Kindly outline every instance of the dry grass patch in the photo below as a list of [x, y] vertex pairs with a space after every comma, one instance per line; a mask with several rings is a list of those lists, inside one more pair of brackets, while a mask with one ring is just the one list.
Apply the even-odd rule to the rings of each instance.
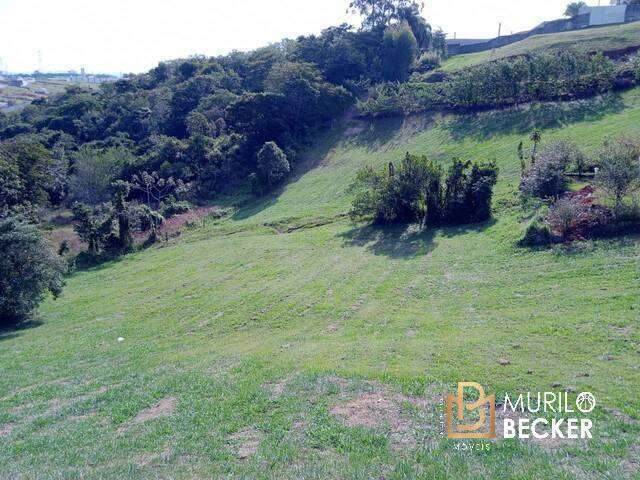
[[257, 429], [251, 427], [247, 427], [229, 436], [228, 440], [235, 456], [240, 459], [245, 459], [256, 453], [258, 449], [263, 436]]
[[120, 434], [124, 433], [134, 425], [139, 424], [161, 417], [170, 416], [175, 410], [177, 402], [176, 398], [172, 396], [168, 396], [159, 401], [157, 404], [141, 411], [129, 422], [125, 423], [118, 428], [117, 433]]

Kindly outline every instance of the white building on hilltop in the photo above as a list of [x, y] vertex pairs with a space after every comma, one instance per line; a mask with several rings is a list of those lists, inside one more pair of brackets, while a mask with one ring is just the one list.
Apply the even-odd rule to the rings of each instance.
[[590, 14], [589, 26], [594, 26], [614, 24], [625, 23], [627, 6], [622, 0], [611, 0], [609, 6], [599, 6], [593, 7], [587, 6], [580, 8], [580, 14]]

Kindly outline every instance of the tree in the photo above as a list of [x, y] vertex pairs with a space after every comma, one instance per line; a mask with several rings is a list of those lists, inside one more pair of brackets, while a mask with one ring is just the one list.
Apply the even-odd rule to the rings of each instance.
[[64, 283], [63, 277], [65, 270], [62, 259], [55, 254], [34, 225], [28, 224], [14, 217], [10, 217], [0, 221], [0, 325], [19, 322], [28, 318], [49, 292], [55, 297], [61, 294]]
[[284, 62], [274, 66], [269, 73], [265, 81], [265, 88], [267, 92], [283, 95], [286, 100], [284, 104], [286, 117], [290, 130], [305, 132], [309, 127], [319, 125], [336, 116], [344, 110], [350, 101], [349, 94], [341, 87], [336, 87], [325, 82], [317, 68], [311, 63], [302, 63]]
[[565, 174], [567, 168], [573, 160], [572, 151], [564, 147], [564, 144], [556, 143], [548, 146], [544, 148], [534, 162], [532, 156], [531, 164], [523, 173], [520, 188], [521, 192], [525, 195], [542, 198], [557, 198], [566, 190], [567, 184], [567, 180]]
[[147, 242], [150, 244], [155, 243], [157, 239], [158, 230], [160, 226], [165, 220], [164, 216], [146, 205], [141, 205], [139, 211], [139, 218], [141, 226], [141, 231], [150, 231]]
[[417, 44], [416, 39], [411, 29], [405, 22], [388, 27], [384, 34], [382, 50], [383, 72], [383, 78], [388, 81], [399, 81], [404, 82], [408, 78], [409, 70], [415, 58], [417, 50]]
[[352, 218], [371, 218], [377, 223], [420, 223], [427, 226], [446, 224], [454, 225], [484, 221], [491, 217], [491, 208], [492, 192], [497, 180], [498, 170], [494, 163], [474, 163], [455, 160], [443, 182], [444, 172], [440, 166], [423, 155], [412, 155], [408, 153], [398, 167], [391, 162], [387, 169], [376, 172], [371, 168], [366, 168], [358, 172], [353, 188], [355, 192], [351, 213]]
[[270, 186], [278, 185], [290, 172], [290, 166], [286, 155], [278, 146], [275, 142], [266, 142], [257, 154], [257, 165], [259, 177], [263, 184]]
[[30, 136], [22, 136], [0, 143], [0, 213], [9, 211], [18, 207], [31, 207], [40, 206], [46, 203], [48, 198], [48, 189], [52, 181], [51, 169], [53, 162], [50, 151], [36, 139]]
[[118, 178], [126, 166], [131, 165], [135, 162], [135, 157], [126, 148], [112, 148], [105, 150], [99, 150], [85, 145], [73, 156], [72, 173], [69, 183], [70, 196], [73, 200], [91, 204], [97, 204], [109, 200], [111, 183]]
[[536, 158], [537, 150], [542, 138], [541, 132], [537, 130], [536, 130], [532, 132], [530, 136], [530, 140], [533, 142], [533, 146], [531, 154], [531, 158], [532, 162], [535, 162]]
[[149, 173], [144, 171], [139, 174], [134, 174], [131, 179], [131, 190], [136, 191], [141, 195], [142, 199], [147, 205], [152, 206], [158, 209], [163, 200], [172, 195], [179, 195], [184, 193], [188, 190], [188, 186], [182, 180], [171, 177], [165, 178], [161, 176], [158, 172]]
[[118, 180], [111, 185], [114, 192], [114, 200], [113, 204], [114, 214], [113, 214], [118, 225], [118, 240], [119, 248], [124, 251], [130, 250], [133, 244], [133, 239], [131, 233], [131, 226], [129, 206], [126, 200], [130, 192], [131, 186], [128, 182]]
[[112, 221], [111, 215], [107, 212], [104, 206], [94, 207], [78, 202], [73, 205], [72, 209], [74, 217], [74, 230], [81, 240], [87, 244], [89, 254], [93, 256], [99, 255], [106, 240], [111, 233]]
[[397, 13], [398, 19], [402, 22], [406, 22], [410, 27], [416, 39], [419, 50], [423, 51], [427, 51], [431, 45], [432, 35], [432, 30], [431, 26], [421, 15], [421, 6], [413, 2], [411, 5], [400, 7]]
[[362, 29], [369, 30], [373, 30], [383, 27], [388, 26], [392, 20], [397, 20], [399, 16], [399, 12], [407, 10], [421, 11], [423, 5], [411, 0], [352, 0], [349, 5], [349, 10], [354, 11], [363, 16]]
[[607, 143], [600, 153], [600, 167], [596, 175], [596, 181], [602, 189], [610, 195], [614, 199], [616, 212], [620, 212], [625, 197], [640, 190], [640, 142], [625, 137], [621, 137], [612, 142]]
[[582, 8], [587, 6], [587, 4], [583, 1], [579, 1], [577, 2], [573, 2], [568, 4], [565, 11], [564, 15], [572, 18], [578, 16], [580, 11]]

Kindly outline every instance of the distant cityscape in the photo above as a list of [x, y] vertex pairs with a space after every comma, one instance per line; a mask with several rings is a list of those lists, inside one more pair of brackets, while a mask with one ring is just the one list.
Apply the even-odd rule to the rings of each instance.
[[63, 92], [67, 86], [74, 85], [84, 86], [88, 88], [96, 88], [101, 84], [116, 81], [119, 77], [115, 75], [87, 73], [83, 67], [79, 72], [75, 70], [64, 72], [45, 73], [37, 71], [30, 74], [14, 73], [4, 73], [0, 70], [0, 111], [7, 112], [18, 110], [33, 101], [54, 94]]

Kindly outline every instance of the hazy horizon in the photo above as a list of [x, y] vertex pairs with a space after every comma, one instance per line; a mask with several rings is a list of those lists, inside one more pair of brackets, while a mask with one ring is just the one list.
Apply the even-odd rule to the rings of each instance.
[[[169, 0], [139, 0], [131, 3], [124, 0], [100, 1], [64, 0], [56, 3], [39, 0], [0, 0], [0, 70], [15, 73], [28, 73], [37, 70], [49, 72], [86, 69], [90, 73], [140, 73], [148, 70], [161, 61], [201, 54], [208, 56], [222, 55], [235, 50], [249, 50], [288, 38], [318, 33], [325, 28], [343, 23], [359, 24], [358, 17], [347, 12], [348, 0], [282, 0], [271, 2], [263, 0], [237, 0], [233, 2], [222, 1], [184, 0], [177, 6]], [[561, 17], [568, 0], [546, 0], [542, 6], [538, 1], [487, 0], [480, 5], [474, 0], [427, 0], [423, 14], [435, 29], [440, 27], [453, 38], [490, 38], [496, 36], [501, 21], [503, 34], [529, 29], [543, 21]]]

